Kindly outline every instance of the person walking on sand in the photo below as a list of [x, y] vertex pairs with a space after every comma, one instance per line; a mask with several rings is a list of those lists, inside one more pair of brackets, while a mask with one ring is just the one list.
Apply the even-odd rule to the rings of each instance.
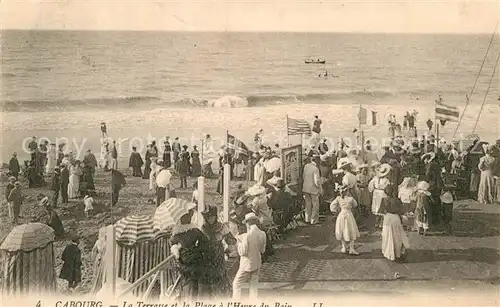
[[262, 254], [264, 254], [266, 249], [267, 238], [265, 233], [256, 226], [259, 222], [258, 218], [253, 212], [245, 215], [244, 223], [246, 224], [247, 232], [236, 236], [237, 242], [237, 249], [240, 256], [240, 262], [238, 270], [233, 281], [233, 299], [240, 299], [243, 284], [247, 282], [249, 283], [249, 295], [250, 299], [256, 299], [258, 294], [259, 272], [262, 265]]
[[13, 217], [12, 218], [13, 223], [16, 225], [18, 224], [18, 217], [19, 219], [21, 204], [22, 206], [23, 196], [21, 190], [21, 184], [19, 181], [15, 181], [13, 189], [10, 192], [7, 201], [11, 204]]
[[[342, 246], [341, 253], [348, 253], [351, 255], [356, 255], [360, 254], [355, 250], [355, 240], [360, 237], [360, 235], [356, 221], [352, 212], [352, 210], [358, 206], [358, 204], [354, 198], [348, 195], [348, 190], [349, 188], [346, 184], [339, 187], [340, 195], [336, 197], [330, 205], [330, 212], [338, 212], [335, 225], [335, 236], [337, 240], [341, 241]], [[349, 246], [349, 250], [347, 250], [348, 244]]]
[[120, 171], [116, 170], [112, 170], [112, 202], [111, 206], [115, 206], [119, 199], [119, 193], [123, 186], [126, 184], [125, 177]]
[[9, 162], [9, 171], [11, 176], [18, 180], [18, 178], [21, 168], [20, 170], [20, 165], [18, 160], [17, 158], [17, 154], [18, 153], [14, 152]]
[[71, 199], [75, 199], [79, 197], [80, 189], [80, 176], [84, 175], [83, 174], [83, 171], [80, 165], [80, 161], [77, 160], [71, 165], [69, 170], [70, 172], [69, 182], [68, 189], [68, 197]]
[[68, 166], [62, 163], [61, 167], [61, 171], [60, 190], [62, 200], [62, 204], [64, 205], [68, 204], [69, 195], [68, 195], [70, 176], [70, 172]]
[[71, 241], [71, 242], [64, 250], [61, 256], [63, 263], [60, 273], [59, 277], [67, 281], [68, 283], [68, 290], [72, 292], [81, 281], [82, 279], [82, 274], [81, 270], [82, 264], [82, 255], [81, 251], [78, 246], [79, 244], [79, 239], [75, 236]]
[[101, 137], [103, 138], [108, 137], [107, 131], [107, 127], [105, 122], [101, 122], [100, 126], [101, 132]]
[[118, 169], [118, 154], [116, 145], [116, 141], [114, 141], [112, 142], [111, 155], [111, 169], [116, 170]]
[[38, 147], [37, 140], [35, 136], [34, 137], [33, 135], [32, 140], [28, 145], [28, 148], [30, 153], [31, 161], [35, 161], [36, 157], [36, 155]]
[[89, 168], [92, 178], [94, 178], [95, 172], [98, 165], [98, 164], [97, 160], [95, 156], [92, 152], [91, 149], [87, 149], [86, 153], [83, 160], [83, 164]]
[[54, 174], [52, 178], [51, 186], [51, 190], [53, 191], [52, 203], [53, 207], [57, 207], [61, 185], [61, 173], [59, 167], [56, 167], [54, 170]]
[[180, 154], [181, 152], [181, 146], [179, 142], [179, 138], [177, 136], [172, 144], [173, 156], [173, 161], [174, 165], [176, 165]]
[[305, 199], [305, 222], [313, 225], [318, 223], [319, 217], [319, 197], [322, 193], [322, 187], [320, 181], [320, 172], [318, 167], [319, 161], [318, 163], [319, 155], [313, 155], [311, 160], [312, 161], [305, 165], [303, 173], [303, 191]]
[[6, 201], [7, 199], [8, 215], [11, 220], [12, 219], [14, 218], [13, 209], [13, 205], [9, 200], [10, 192], [14, 189], [15, 183], [17, 180], [16, 178], [12, 176], [13, 177], [9, 177], [9, 181], [7, 185], [6, 184], [5, 197]]
[[56, 166], [57, 156], [57, 152], [56, 148], [55, 143], [50, 143], [52, 144], [49, 144], [47, 155], [46, 172], [48, 175], [52, 175]]
[[165, 137], [164, 148], [163, 159], [164, 165], [166, 168], [170, 168], [172, 164], [172, 154], [171, 156], [172, 151], [172, 147], [170, 143], [170, 137], [168, 136]]
[[144, 164], [143, 160], [141, 156], [137, 151], [137, 150], [136, 146], [132, 147], [132, 152], [129, 159], [129, 165], [132, 169], [132, 176], [137, 177], [142, 177], [142, 169], [141, 169]]

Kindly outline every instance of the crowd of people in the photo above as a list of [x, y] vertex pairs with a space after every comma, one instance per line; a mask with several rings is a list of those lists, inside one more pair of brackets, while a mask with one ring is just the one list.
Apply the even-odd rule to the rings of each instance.
[[[337, 150], [329, 150], [326, 138], [314, 146], [306, 149], [300, 187], [288, 186], [281, 177], [281, 169], [271, 162], [281, 158], [279, 146], [264, 146], [261, 136], [256, 137], [256, 150], [240, 156], [224, 145], [219, 152], [218, 193], [223, 194], [223, 165], [230, 164], [232, 179], [242, 175], [256, 184], [245, 189], [241, 183], [234, 193], [229, 225], [219, 222], [216, 204], [208, 204], [203, 216], [204, 225], [200, 229], [192, 223], [198, 197], [194, 188], [192, 209], [180, 219], [172, 232], [171, 242], [181, 279], [178, 285], [182, 299], [212, 296], [240, 296], [242, 284], [249, 281], [251, 295], [256, 296], [259, 270], [266, 258], [273, 254], [273, 242], [276, 235], [282, 235], [300, 216], [307, 225], [321, 224], [320, 216], [333, 213], [336, 217], [334, 238], [340, 241], [342, 254], [359, 255], [354, 244], [361, 234], [358, 225], [365, 225], [364, 221], [374, 218], [382, 236], [382, 253], [388, 260], [403, 260], [409, 245], [406, 231], [415, 229], [423, 236], [434, 230], [451, 231], [453, 201], [459, 197], [470, 197], [487, 204], [499, 203], [500, 143], [488, 144], [476, 139], [471, 146], [462, 152], [452, 144], [437, 141], [434, 137], [407, 140], [395, 136], [379, 158], [368, 141], [360, 148], [350, 148], [342, 142]], [[42, 144], [47, 147], [31, 145], [31, 160], [26, 163], [28, 169], [25, 173], [29, 187], [43, 185], [46, 178], [51, 178], [52, 202], [46, 195], [39, 195], [38, 202], [45, 210], [44, 219], [55, 231], [57, 236], [64, 235], [64, 228], [55, 210], [60, 196], [64, 205], [71, 199], [83, 199], [87, 217], [92, 213], [95, 193], [94, 178], [97, 168], [112, 172], [113, 200], [111, 205], [118, 203], [120, 189], [126, 184], [125, 177], [118, 169], [118, 156], [115, 142], [107, 142], [107, 130], [103, 134], [103, 145], [99, 162], [89, 149], [82, 161], [76, 160], [72, 152], [65, 151], [62, 144], [56, 152], [54, 144]], [[204, 161], [195, 145], [190, 153], [186, 145], [182, 146], [177, 137], [171, 145], [167, 136], [161, 158], [155, 142], [150, 143], [144, 157], [134, 147], [129, 160], [132, 176], [149, 180], [149, 188], [156, 197], [156, 205], [176, 195], [171, 179], [174, 174], [178, 175], [181, 188], [187, 188], [187, 176], [217, 178], [211, 168], [211, 160]], [[23, 198], [19, 179], [20, 169], [15, 153], [9, 164], [11, 177], [5, 193], [11, 217], [16, 224]], [[77, 265], [81, 256], [73, 245], [78, 245], [78, 239], [74, 237], [69, 248], [63, 255], [63, 261], [75, 263], [64, 267], [61, 277], [67, 279], [71, 289], [81, 280]], [[236, 253], [240, 258], [239, 269], [231, 285], [225, 266], [225, 258]], [[319, 137], [321, 129], [317, 128], [314, 136]], [[68, 266], [77, 272], [70, 274]], [[162, 178], [169, 178], [163, 185]], [[318, 127], [322, 123], [316, 118]]]

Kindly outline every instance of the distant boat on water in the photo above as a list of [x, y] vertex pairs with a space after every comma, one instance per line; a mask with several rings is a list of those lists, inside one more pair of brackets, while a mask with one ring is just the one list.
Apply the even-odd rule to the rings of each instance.
[[305, 62], [305, 64], [325, 64], [326, 62], [326, 60], [322, 59], [312, 60], [314, 59], [307, 59], [303, 62]]

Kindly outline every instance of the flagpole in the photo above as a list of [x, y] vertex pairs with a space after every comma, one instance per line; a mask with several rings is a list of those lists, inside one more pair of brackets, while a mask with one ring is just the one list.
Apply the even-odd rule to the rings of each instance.
[[438, 152], [439, 136], [439, 125], [440, 123], [438, 122], [436, 109], [438, 100], [435, 100], [435, 108], [434, 106], [435, 113], [435, 117], [436, 133], [436, 137], [434, 151], [437, 155]]
[[362, 148], [362, 139], [361, 122], [361, 116], [362, 106], [363, 105], [359, 104], [358, 121], [358, 127], [359, 135], [358, 142], [358, 146], [360, 146], [359, 142], [360, 143]]
[[204, 161], [204, 139], [202, 139], [201, 144], [201, 161], [202, 167], [203, 169]]
[[288, 132], [289, 123], [288, 116], [287, 114], [286, 116], [286, 123], [287, 139], [287, 147], [290, 147], [290, 136]]

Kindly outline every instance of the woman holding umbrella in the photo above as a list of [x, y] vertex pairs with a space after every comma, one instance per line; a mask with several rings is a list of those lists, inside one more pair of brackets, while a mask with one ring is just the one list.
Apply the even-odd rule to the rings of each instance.
[[176, 286], [180, 288], [180, 301], [197, 300], [205, 295], [206, 288], [202, 284], [205, 279], [206, 273], [206, 265], [210, 262], [209, 242], [207, 236], [191, 223], [194, 212], [195, 205], [184, 200], [175, 198], [171, 198], [162, 204], [157, 210], [155, 216], [155, 222], [157, 221], [161, 224], [159, 228], [163, 229], [167, 225], [165, 221], [181, 221], [173, 227], [172, 233], [172, 237], [170, 241], [172, 245], [171, 249], [172, 253], [177, 260], [176, 267], [180, 275]]
[[202, 227], [202, 232], [207, 236], [211, 254], [209, 263], [205, 266], [206, 274], [203, 284], [207, 294], [216, 297], [231, 297], [232, 293], [232, 286], [225, 267], [225, 250], [224, 243], [229, 246], [236, 244], [236, 240], [227, 227], [217, 219], [218, 215], [217, 207], [213, 206], [209, 206], [208, 210], [202, 212], [204, 223]]

